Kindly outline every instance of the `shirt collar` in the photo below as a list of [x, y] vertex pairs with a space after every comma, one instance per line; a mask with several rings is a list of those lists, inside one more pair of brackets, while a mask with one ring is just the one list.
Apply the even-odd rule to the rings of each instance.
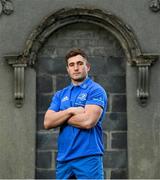
[[[89, 83], [91, 80], [88, 76], [80, 85], [77, 85], [83, 89], [86, 89], [87, 88]], [[70, 87], [72, 90], [72, 88], [76, 86], [72, 84], [74, 83], [71, 83]]]

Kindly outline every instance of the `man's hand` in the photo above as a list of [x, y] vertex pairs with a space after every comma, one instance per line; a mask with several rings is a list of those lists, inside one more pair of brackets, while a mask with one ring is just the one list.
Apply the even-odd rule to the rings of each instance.
[[72, 110], [76, 113], [78, 114], [73, 115], [68, 119], [67, 123], [75, 127], [83, 129], [90, 129], [96, 125], [102, 113], [102, 108], [100, 106], [94, 105], [87, 105], [86, 104], [85, 109], [81, 107], [74, 109], [70, 109]]
[[80, 114], [85, 112], [85, 109], [82, 107], [72, 107], [68, 108], [68, 110], [69, 114], [75, 115]]
[[80, 107], [72, 107], [70, 108], [69, 108], [65, 110], [57, 112], [56, 112], [52, 110], [48, 110], [45, 115], [44, 121], [44, 125], [45, 129], [49, 129], [54, 128], [60, 126], [66, 122], [67, 121], [73, 116], [80, 114], [82, 114], [86, 111], [84, 111], [84, 108]]

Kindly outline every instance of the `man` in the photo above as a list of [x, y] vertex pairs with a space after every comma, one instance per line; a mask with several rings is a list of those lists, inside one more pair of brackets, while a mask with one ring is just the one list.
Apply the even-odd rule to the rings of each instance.
[[102, 126], [102, 119], [104, 114], [106, 110], [107, 98], [105, 91], [100, 85], [96, 83], [88, 77], [88, 73], [90, 69], [90, 65], [87, 57], [85, 53], [80, 49], [72, 49], [66, 56], [67, 71], [71, 79], [71, 84], [65, 88], [57, 92], [54, 96], [50, 105], [50, 106], [45, 115], [44, 122], [44, 127], [47, 129], [55, 128], [60, 126], [60, 131], [58, 141], [58, 150], [56, 170], [56, 179], [68, 179], [74, 177], [78, 179], [103, 179], [103, 162], [102, 157], [104, 149], [103, 147]]

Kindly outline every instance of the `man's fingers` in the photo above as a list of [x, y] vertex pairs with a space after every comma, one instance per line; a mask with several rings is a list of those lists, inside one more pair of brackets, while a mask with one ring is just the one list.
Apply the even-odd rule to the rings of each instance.
[[69, 108], [71, 112], [75, 115], [75, 114], [79, 114], [84, 112], [84, 108], [82, 107], [72, 107], [70, 108]]

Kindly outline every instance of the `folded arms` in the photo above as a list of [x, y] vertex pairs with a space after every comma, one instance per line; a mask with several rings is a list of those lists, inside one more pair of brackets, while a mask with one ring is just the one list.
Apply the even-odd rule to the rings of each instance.
[[85, 129], [89, 129], [95, 126], [97, 123], [100, 117], [102, 112], [102, 108], [100, 106], [96, 105], [86, 105], [85, 108], [81, 107], [71, 107], [67, 109], [62, 111], [56, 112], [52, 110], [48, 110], [45, 115], [44, 121], [44, 125], [45, 129], [49, 129], [61, 126], [62, 124], [67, 123], [75, 127]]

